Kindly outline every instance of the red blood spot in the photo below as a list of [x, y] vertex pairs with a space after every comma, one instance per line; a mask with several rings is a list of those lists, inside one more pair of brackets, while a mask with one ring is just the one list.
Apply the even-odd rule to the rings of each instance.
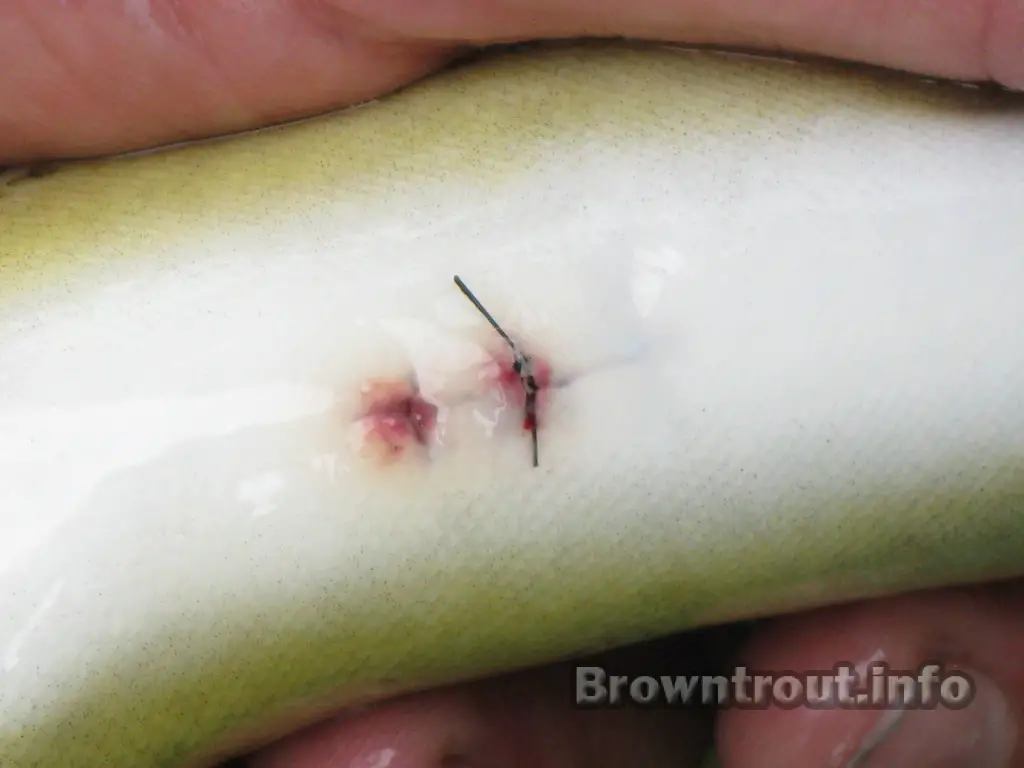
[[[527, 392], [522, 378], [519, 372], [514, 369], [515, 358], [510, 349], [505, 348], [495, 356], [492, 364], [485, 371], [485, 379], [500, 387], [507, 402], [514, 408], [525, 409]], [[530, 362], [533, 378], [538, 390], [536, 397], [536, 407], [533, 414], [523, 413], [523, 431], [530, 432], [539, 425], [539, 415], [547, 401], [547, 391], [552, 379], [552, 370], [550, 364], [544, 359], [531, 355]]]
[[362, 392], [364, 415], [358, 422], [356, 437], [360, 453], [365, 457], [387, 463], [397, 460], [410, 445], [426, 446], [437, 421], [437, 407], [420, 396], [411, 384], [401, 381], [373, 380], [364, 385]]

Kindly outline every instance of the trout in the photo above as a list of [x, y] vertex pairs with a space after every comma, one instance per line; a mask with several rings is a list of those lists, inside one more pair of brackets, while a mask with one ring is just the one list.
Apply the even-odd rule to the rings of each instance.
[[703, 627], [897, 592], [1024, 575], [1024, 95], [848, 65], [627, 42], [571, 42], [499, 49], [368, 104], [285, 126], [141, 154], [68, 163], [0, 186], [0, 765], [6, 768], [177, 768], [208, 765], [258, 734], [266, 740], [328, 709]]

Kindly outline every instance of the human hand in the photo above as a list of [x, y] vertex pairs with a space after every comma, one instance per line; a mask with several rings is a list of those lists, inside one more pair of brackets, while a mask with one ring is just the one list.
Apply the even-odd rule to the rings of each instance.
[[499, 41], [578, 36], [622, 36], [781, 49], [859, 60], [941, 76], [994, 81], [1024, 89], [1024, 7], [1020, 0], [966, 0], [938, 3], [927, 0], [519, 0], [322, 0], [315, 2], [271, 0], [258, 3], [150, 1], [89, 4], [80, 0], [11, 0], [0, 9], [0, 165], [58, 157], [119, 152], [255, 127], [311, 115], [378, 96], [438, 69], [467, 47]]
[[[974, 684], [974, 700], [963, 710], [942, 706], [918, 711], [875, 708], [807, 707], [728, 708], [719, 712], [714, 737], [721, 768], [896, 768], [917, 767], [1007, 768], [1024, 764], [1017, 737], [1024, 722], [1024, 658], [1019, 651], [1024, 635], [1024, 580], [940, 590], [827, 608], [774, 619], [758, 629], [742, 646], [736, 663], [754, 672], [782, 675], [833, 669], [838, 662], [861, 666], [881, 661], [894, 670], [915, 674], [932, 662], [968, 675]], [[356, 715], [343, 714], [291, 736], [250, 758], [247, 768], [468, 768], [634, 768], [679, 768], [700, 741], [701, 714], [684, 708], [579, 709], [571, 696], [574, 684], [571, 665], [557, 666], [405, 697]], [[609, 668], [634, 675], [693, 674], [692, 658], [646, 658], [641, 654], [631, 666]]]

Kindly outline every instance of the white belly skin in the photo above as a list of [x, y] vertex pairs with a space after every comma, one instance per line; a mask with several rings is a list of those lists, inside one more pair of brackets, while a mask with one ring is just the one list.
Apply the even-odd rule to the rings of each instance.
[[[319, 120], [161, 153], [68, 167], [0, 188], [0, 764], [8, 768], [178, 768], [321, 704], [344, 704], [716, 622], [890, 592], [1024, 574], [1024, 107], [1020, 97], [856, 71], [641, 46], [593, 45], [502, 54], [434, 78], [386, 100]], [[445, 419], [437, 442], [384, 468], [359, 458], [348, 439], [364, 380], [413, 375]], [[516, 408], [500, 410], [473, 375], [500, 340], [451, 282], [457, 272], [513, 335], [565, 379], [542, 413], [537, 469]]]

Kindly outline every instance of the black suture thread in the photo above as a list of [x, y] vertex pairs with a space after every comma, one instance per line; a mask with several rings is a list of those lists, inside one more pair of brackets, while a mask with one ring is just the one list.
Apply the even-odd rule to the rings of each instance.
[[454, 275], [454, 282], [460, 290], [473, 304], [480, 313], [509, 346], [514, 356], [514, 370], [518, 375], [525, 391], [525, 412], [527, 421], [530, 425], [533, 451], [533, 467], [539, 467], [539, 456], [536, 411], [536, 394], [539, 388], [531, 371], [524, 374], [530, 364], [530, 358], [520, 351], [509, 335], [502, 328], [495, 319], [458, 275]]

